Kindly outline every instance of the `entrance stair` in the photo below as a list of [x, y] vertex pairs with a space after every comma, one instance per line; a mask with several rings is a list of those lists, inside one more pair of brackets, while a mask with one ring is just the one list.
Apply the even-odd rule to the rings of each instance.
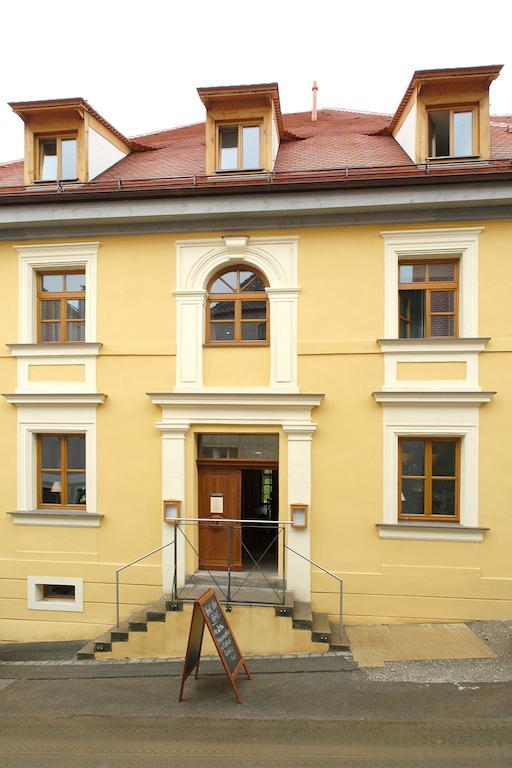
[[[349, 651], [348, 641], [344, 631], [340, 637], [339, 625], [330, 623], [327, 614], [312, 611], [310, 604], [294, 600], [293, 592], [286, 592], [284, 602], [267, 602], [270, 589], [251, 585], [248, 589], [247, 603], [230, 605], [228, 617], [242, 651], [246, 656], [263, 655], [281, 655], [297, 653], [324, 653], [328, 651]], [[194, 597], [199, 597], [206, 587], [200, 583], [188, 584], [187, 594], [180, 593], [180, 600], [174, 601], [168, 596], [164, 596], [158, 601], [133, 614], [125, 621], [84, 646], [77, 654], [77, 659], [170, 658], [179, 658], [185, 655]], [[203, 651], [204, 655], [215, 655], [215, 650], [209, 634], [205, 631]], [[218, 593], [219, 600], [226, 606], [226, 601], [222, 594]], [[243, 599], [238, 593], [237, 600]]]

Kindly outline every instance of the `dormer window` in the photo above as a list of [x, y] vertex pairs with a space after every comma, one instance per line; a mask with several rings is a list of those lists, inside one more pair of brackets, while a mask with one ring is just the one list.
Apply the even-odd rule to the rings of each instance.
[[77, 141], [76, 136], [55, 136], [51, 137], [39, 137], [37, 142], [38, 154], [38, 181], [71, 180], [77, 178]]
[[218, 168], [222, 171], [245, 170], [256, 170], [261, 168], [260, 129], [260, 124], [240, 124], [236, 125], [222, 125], [218, 127]]
[[474, 127], [475, 122], [474, 115], [475, 110], [467, 107], [458, 109], [428, 109], [428, 137], [429, 145], [428, 154], [431, 158], [454, 157], [467, 157], [475, 154]]

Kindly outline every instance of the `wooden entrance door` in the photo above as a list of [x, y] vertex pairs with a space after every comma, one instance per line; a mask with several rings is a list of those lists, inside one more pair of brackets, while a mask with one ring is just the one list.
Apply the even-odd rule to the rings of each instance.
[[241, 522], [222, 524], [223, 519], [241, 521], [241, 468], [199, 466], [199, 518], [206, 518], [211, 522], [199, 524], [199, 568], [207, 568], [211, 570], [227, 570], [229, 558], [233, 570], [241, 571], [242, 567]]

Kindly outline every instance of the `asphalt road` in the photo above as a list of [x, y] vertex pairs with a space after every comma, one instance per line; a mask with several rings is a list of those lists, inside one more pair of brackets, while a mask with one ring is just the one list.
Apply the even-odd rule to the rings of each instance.
[[[242, 768], [304, 766], [357, 768], [428, 767], [501, 768], [512, 765], [512, 683], [430, 684], [370, 681], [362, 671], [265, 671], [262, 666], [251, 681], [239, 679], [243, 703], [237, 705], [224, 675], [213, 665], [197, 680], [187, 680], [185, 702], [178, 704], [179, 675], [154, 667], [151, 676], [134, 674], [136, 665], [104, 667], [102, 677], [96, 677], [92, 666], [90, 676], [76, 676], [77, 667], [57, 667], [60, 677], [51, 679], [48, 667], [21, 667], [4, 665], [0, 672], [0, 765], [4, 768], [154, 768], [179, 766], [199, 768], [232, 765]], [[17, 672], [18, 679], [7, 679], [9, 670]]]

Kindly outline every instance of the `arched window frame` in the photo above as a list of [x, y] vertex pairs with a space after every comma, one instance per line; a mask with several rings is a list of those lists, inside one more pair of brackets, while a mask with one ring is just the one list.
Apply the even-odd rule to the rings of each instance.
[[[215, 272], [208, 282], [207, 289], [205, 341], [206, 346], [239, 347], [270, 346], [270, 308], [266, 290], [254, 292], [240, 291], [239, 278], [237, 278], [237, 290], [230, 293], [211, 293], [211, 289], [214, 283], [225, 274], [235, 271], [239, 275], [241, 271], [250, 271], [260, 278], [266, 289], [270, 286], [263, 272], [249, 264], [236, 264], [224, 265], [221, 269]], [[234, 321], [235, 339], [226, 341], [211, 339], [211, 329], [210, 308], [212, 303], [218, 301], [233, 301], [235, 306], [235, 317]], [[241, 332], [243, 323], [252, 321], [242, 319], [242, 301], [265, 301], [266, 307], [266, 340], [243, 340]]]

